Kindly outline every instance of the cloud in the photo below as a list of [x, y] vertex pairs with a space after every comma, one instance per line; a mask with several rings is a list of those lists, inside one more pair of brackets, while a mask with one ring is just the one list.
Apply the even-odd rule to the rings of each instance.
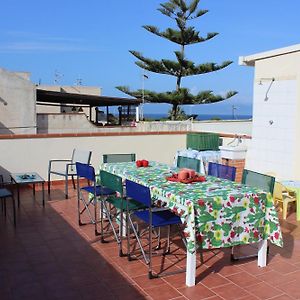
[[0, 52], [3, 53], [17, 52], [21, 53], [34, 52], [91, 52], [100, 50], [93, 47], [87, 46], [87, 41], [83, 40], [84, 39], [70, 37], [52, 36], [31, 32], [14, 31], [9, 31], [5, 32], [6, 42], [0, 43]]
[[38, 42], [12, 42], [8, 43], [0, 44], [0, 52], [55, 52], [68, 52], [91, 51], [95, 51], [97, 50], [91, 48], [78, 45], [71, 44], [65, 43], [54, 43], [40, 42], [36, 41]]

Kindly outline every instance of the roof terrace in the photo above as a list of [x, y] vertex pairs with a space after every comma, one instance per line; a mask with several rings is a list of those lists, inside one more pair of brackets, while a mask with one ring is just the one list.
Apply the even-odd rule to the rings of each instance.
[[[17, 212], [17, 227], [14, 229], [10, 203], [8, 201], [7, 216], [0, 214], [0, 238], [1, 242], [0, 253], [0, 289], [1, 299], [157, 299], [205, 299], [209, 300], [226, 299], [277, 299], [300, 299], [300, 269], [300, 233], [295, 214], [291, 214], [286, 221], [281, 221], [284, 243], [284, 248], [270, 246], [268, 265], [264, 268], [258, 268], [256, 259], [245, 260], [231, 263], [229, 249], [224, 249], [204, 252], [204, 263], [197, 262], [198, 266], [195, 287], [185, 287], [185, 273], [149, 280], [147, 276], [147, 268], [142, 260], [128, 262], [126, 258], [118, 256], [117, 243], [108, 237], [109, 243], [103, 244], [95, 237], [93, 225], [77, 226], [77, 195], [75, 190], [70, 190], [70, 199], [64, 199], [64, 186], [58, 184], [53, 187], [50, 198], [46, 193], [46, 204], [44, 208], [40, 202], [41, 190], [37, 189], [36, 200], [32, 200], [32, 189], [24, 186], [21, 190], [21, 205]], [[154, 268], [157, 273], [162, 269], [177, 270], [185, 266], [185, 250], [178, 240], [173, 240], [171, 254], [166, 256], [159, 256], [154, 259]], [[246, 251], [254, 251], [250, 246]]]

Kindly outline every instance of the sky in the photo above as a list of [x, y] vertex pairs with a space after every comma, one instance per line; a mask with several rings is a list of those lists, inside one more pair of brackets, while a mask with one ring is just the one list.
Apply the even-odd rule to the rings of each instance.
[[[10, 0], [1, 2], [0, 21], [0, 67], [12, 71], [26, 71], [31, 73], [31, 79], [34, 83], [54, 84], [55, 78], [60, 85], [74, 85], [81, 81], [83, 85], [101, 87], [103, 96], [127, 97], [114, 87], [121, 85], [129, 86], [132, 90], [141, 89], [143, 84], [145, 88], [159, 92], [175, 90], [176, 81], [174, 77], [147, 72], [148, 79], [143, 79], [143, 71], [134, 64], [136, 60], [128, 51], [135, 50], [152, 59], [174, 59], [174, 51], [179, 50], [178, 45], [154, 35], [143, 29], [141, 25], [154, 25], [163, 30], [168, 27], [174, 27], [174, 21], [163, 15], [157, 9], [160, 4], [167, 1], [155, 0], [92, 0], [86, 1], [64, 0], [39, 1], [35, 0]], [[208, 74], [183, 78], [182, 87], [188, 88], [194, 93], [204, 90], [212, 90], [219, 95], [231, 90], [239, 91], [237, 95], [230, 99], [219, 103], [202, 105], [185, 106], [185, 111], [189, 114], [231, 114], [233, 105], [236, 109], [235, 113], [239, 115], [252, 113], [252, 95], [254, 68], [237, 65], [239, 56], [245, 56], [261, 52], [294, 45], [299, 43], [300, 17], [299, 19], [300, 0], [201, 0], [199, 8], [210, 10], [207, 14], [190, 23], [204, 36], [209, 32], [219, 32], [217, 36], [209, 41], [186, 47], [186, 57], [198, 63], [212, 62], [221, 63], [226, 60], [234, 61], [231, 65], [222, 70]], [[171, 107], [166, 104], [146, 104], [143, 113], [166, 113]]]

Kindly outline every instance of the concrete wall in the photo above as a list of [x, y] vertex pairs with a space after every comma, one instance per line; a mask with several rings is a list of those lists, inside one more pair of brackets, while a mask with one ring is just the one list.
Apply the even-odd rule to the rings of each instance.
[[49, 114], [47, 113], [43, 114], [39, 113], [37, 116], [37, 127], [38, 125], [37, 133], [67, 133], [90, 132], [98, 132], [99, 128], [92, 124], [87, 118], [86, 113], [65, 113]]
[[[253, 107], [253, 118], [252, 141], [247, 153], [246, 164], [246, 168], [265, 173], [274, 171], [279, 179], [296, 179], [300, 180], [300, 172], [299, 165], [300, 161], [299, 154], [300, 146], [299, 142], [300, 126], [300, 96], [299, 92], [300, 82], [300, 53], [296, 52], [264, 59], [256, 60], [255, 65], [254, 94]], [[276, 79], [272, 82], [272, 78]]]
[[250, 120], [225, 120], [223, 121], [194, 121], [192, 125], [192, 130], [195, 131], [210, 132], [223, 133], [230, 134], [247, 135], [251, 135], [252, 131], [252, 121]]
[[35, 86], [28, 80], [23, 78], [25, 75], [20, 76], [15, 73], [0, 69], [0, 134], [5, 134], [12, 133], [16, 134], [31, 133], [36, 133], [36, 101]]
[[[6, 180], [9, 172], [23, 172], [36, 171], [47, 180], [48, 163], [50, 159], [71, 158], [72, 150], [75, 148], [92, 151], [92, 163], [96, 169], [102, 161], [102, 155], [108, 153], [136, 153], [138, 159], [145, 159], [158, 161], [170, 164], [173, 162], [176, 151], [185, 148], [186, 138], [186, 134], [178, 134], [148, 135], [130, 135], [96, 136], [66, 137], [68, 136], [58, 137], [23, 138], [13, 139], [0, 139], [0, 174], [6, 174]], [[61, 177], [56, 178], [61, 180]]]
[[91, 132], [137, 132], [135, 131], [142, 132], [173, 131], [188, 131], [211, 132], [230, 134], [247, 135], [251, 135], [252, 129], [252, 121], [248, 120], [220, 121], [167, 121], [161, 122], [157, 121], [153, 122], [138, 122], [135, 127], [125, 126], [127, 127], [98, 127], [90, 123], [84, 113], [71, 113], [69, 114], [37, 114], [38, 133], [70, 133], [87, 132], [87, 128]]
[[192, 128], [191, 122], [178, 122], [174, 121], [166, 122], [143, 122], [137, 123], [135, 127], [129, 126], [103, 127], [97, 126], [91, 123], [87, 118], [86, 114], [82, 113], [68, 113], [64, 114], [37, 114], [38, 133], [66, 133], [99, 132], [147, 132], [170, 131], [190, 131]]

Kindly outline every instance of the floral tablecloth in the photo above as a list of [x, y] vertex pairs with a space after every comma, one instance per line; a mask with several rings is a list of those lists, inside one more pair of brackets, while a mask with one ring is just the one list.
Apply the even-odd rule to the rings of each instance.
[[203, 249], [208, 249], [226, 247], [230, 247], [236, 245], [253, 243], [268, 239], [274, 244], [278, 246], [283, 246], [282, 236], [276, 210], [274, 206], [271, 194], [266, 193], [261, 190], [234, 182], [210, 176], [206, 176], [207, 181], [188, 184], [168, 181], [164, 179], [176, 170], [165, 164], [154, 162], [150, 162], [150, 167], [144, 168], [137, 168], [134, 162], [127, 163], [107, 163], [100, 166], [101, 169], [149, 187], [154, 200], [159, 205], [165, 205], [180, 216], [185, 226], [184, 233], [187, 240], [187, 248], [190, 253], [194, 253], [197, 247], [197, 244], [201, 243]]

